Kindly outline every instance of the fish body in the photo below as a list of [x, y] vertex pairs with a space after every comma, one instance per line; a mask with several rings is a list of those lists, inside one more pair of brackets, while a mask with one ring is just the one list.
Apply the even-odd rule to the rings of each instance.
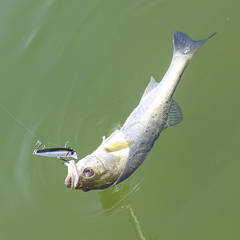
[[64, 164], [68, 167], [68, 175], [65, 181], [66, 186], [73, 189], [80, 189], [84, 191], [88, 191], [92, 189], [104, 189], [115, 185], [121, 182], [130, 176], [142, 163], [153, 146], [161, 131], [182, 121], [182, 115], [181, 110], [177, 103], [172, 98], [176, 88], [187, 65], [196, 52], [211, 36], [206, 39], [198, 41], [194, 41], [184, 33], [175, 31], [173, 35], [173, 40], [174, 50], [173, 57], [168, 70], [159, 84], [152, 77], [138, 105], [129, 116], [126, 121], [120, 129], [113, 132], [107, 139], [104, 137], [101, 145], [91, 154], [85, 157], [76, 163], [72, 160]]
[[33, 153], [33, 154], [43, 156], [51, 157], [55, 157], [59, 158], [66, 157], [68, 158], [71, 157], [75, 159], [78, 159], [77, 154], [73, 149], [69, 148], [52, 148], [48, 149], [40, 149], [42, 150], [35, 149]]

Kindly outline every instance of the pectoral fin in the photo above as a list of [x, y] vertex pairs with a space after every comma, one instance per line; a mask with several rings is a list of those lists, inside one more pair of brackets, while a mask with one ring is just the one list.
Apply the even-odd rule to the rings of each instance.
[[132, 143], [131, 141], [117, 141], [119, 142], [115, 142], [111, 143], [102, 149], [108, 152], [113, 152], [118, 151], [129, 147], [133, 144]]
[[183, 119], [182, 113], [179, 105], [173, 100], [172, 103], [169, 114], [168, 113], [168, 117], [164, 127], [165, 130], [167, 127], [175, 125], [181, 122]]

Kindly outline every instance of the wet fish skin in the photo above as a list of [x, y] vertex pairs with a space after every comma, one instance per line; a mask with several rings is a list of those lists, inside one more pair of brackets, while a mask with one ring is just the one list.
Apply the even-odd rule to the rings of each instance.
[[103, 136], [103, 142], [93, 153], [85, 157], [76, 164], [74, 159], [64, 164], [68, 167], [68, 175], [65, 181], [66, 186], [73, 189], [80, 189], [84, 191], [88, 191], [94, 189], [103, 189], [108, 188], [117, 184], [129, 177], [142, 163], [153, 146], [161, 131], [182, 121], [182, 114], [180, 108], [176, 102], [171, 99], [184, 71], [191, 59], [197, 51], [212, 35], [208, 38], [198, 41], [194, 41], [184, 33], [175, 31], [173, 35], [174, 52], [173, 57], [168, 70], [159, 84], [152, 77], [141, 99], [139, 104], [129, 116], [121, 129], [114, 131], [106, 140]]

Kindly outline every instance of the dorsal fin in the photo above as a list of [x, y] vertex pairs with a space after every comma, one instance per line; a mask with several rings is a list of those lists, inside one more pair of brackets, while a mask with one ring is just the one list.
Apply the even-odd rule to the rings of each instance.
[[182, 113], [179, 105], [173, 100], [172, 103], [168, 116], [167, 120], [164, 126], [164, 129], [168, 128], [167, 127], [175, 125], [181, 122], [183, 119]]
[[158, 84], [152, 76], [151, 77], [150, 81], [143, 94], [141, 100], [150, 92], [157, 87]]

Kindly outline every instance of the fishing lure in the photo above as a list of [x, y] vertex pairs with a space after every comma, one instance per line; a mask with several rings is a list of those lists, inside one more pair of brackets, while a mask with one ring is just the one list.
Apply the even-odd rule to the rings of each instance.
[[62, 158], [63, 157], [67, 157], [67, 158], [71, 157], [77, 159], [77, 154], [75, 150], [71, 148], [66, 146], [68, 142], [66, 143], [64, 147], [56, 144], [45, 142], [46, 143], [52, 145], [58, 146], [61, 148], [55, 148], [45, 149], [45, 145], [44, 144], [43, 149], [39, 150], [40, 147], [43, 143], [36, 135], [21, 122], [12, 114], [4, 107], [0, 104], [0, 108], [1, 107], [18, 122], [26, 129], [35, 137], [39, 140], [38, 141], [35, 145], [39, 144], [37, 148], [34, 150], [33, 154], [38, 155], [52, 157], [56, 157], [62, 160], [67, 162], [68, 161]]
[[51, 157], [57, 157], [57, 158], [67, 162], [67, 160], [63, 159], [63, 157], [67, 157], [69, 160], [69, 156], [70, 157], [77, 159], [77, 154], [75, 150], [69, 147], [66, 147], [66, 144], [64, 148], [53, 148], [45, 149], [45, 145], [42, 147], [44, 148], [39, 150], [40, 146], [44, 143], [41, 141], [39, 141], [35, 144], [39, 144], [38, 147], [34, 150], [33, 154], [42, 156]]

